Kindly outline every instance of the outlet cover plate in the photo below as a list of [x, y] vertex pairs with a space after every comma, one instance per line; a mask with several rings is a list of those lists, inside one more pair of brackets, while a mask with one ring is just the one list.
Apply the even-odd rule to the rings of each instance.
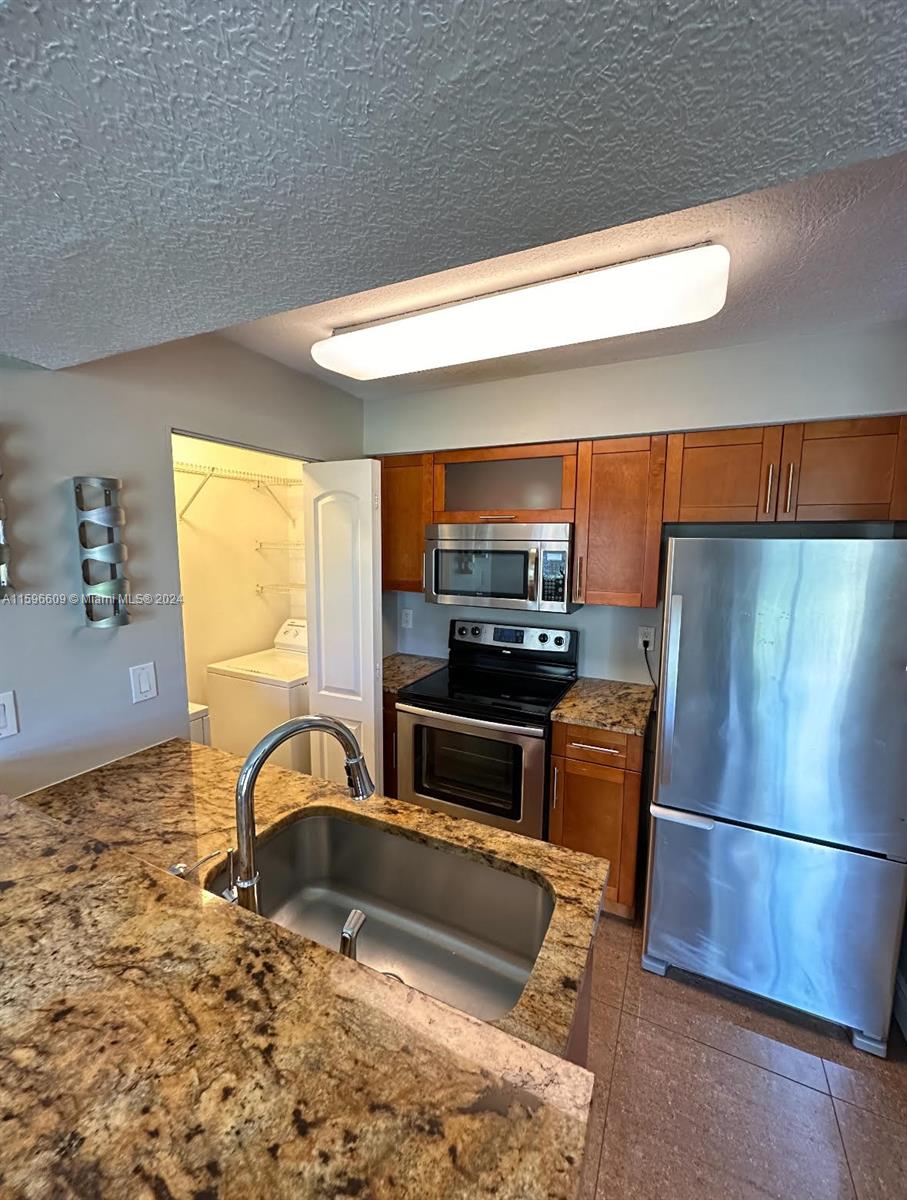
[[401, 627], [405, 629], [411, 629], [413, 626], [413, 610], [410, 608], [405, 608], [401, 610]]
[[648, 642], [648, 646], [650, 651], [654, 648], [655, 632], [654, 627], [638, 626], [638, 648], [640, 651], [644, 650], [644, 642]]
[[133, 666], [129, 669], [132, 698], [134, 704], [154, 698], [158, 695], [155, 666], [154, 661]]
[[19, 728], [14, 691], [8, 691], [0, 694], [0, 738], [9, 737], [19, 733]]

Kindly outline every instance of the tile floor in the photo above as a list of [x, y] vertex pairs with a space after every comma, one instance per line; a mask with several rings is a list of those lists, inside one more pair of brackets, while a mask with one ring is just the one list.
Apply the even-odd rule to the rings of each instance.
[[641, 928], [614, 918], [604, 918], [597, 936], [588, 1065], [596, 1077], [580, 1200], [687, 1200], [765, 1200], [907, 1200], [907, 1044], [894, 1024], [887, 1061], [854, 1050], [842, 1031], [673, 971], [664, 979], [641, 970]]

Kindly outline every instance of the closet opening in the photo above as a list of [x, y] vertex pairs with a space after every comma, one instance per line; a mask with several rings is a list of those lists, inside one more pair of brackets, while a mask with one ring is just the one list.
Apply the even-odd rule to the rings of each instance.
[[[303, 459], [174, 431], [172, 447], [182, 605], [183, 640], [189, 702], [190, 738], [244, 757], [259, 739], [277, 724], [309, 711], [303, 491]], [[272, 755], [272, 761], [304, 773], [310, 770], [309, 738], [294, 738]]]

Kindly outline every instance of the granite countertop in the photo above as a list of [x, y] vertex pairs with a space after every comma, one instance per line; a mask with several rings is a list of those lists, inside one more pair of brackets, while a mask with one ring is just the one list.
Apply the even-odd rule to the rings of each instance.
[[383, 692], [393, 693], [447, 665], [448, 659], [402, 653], [393, 653], [383, 659]]
[[649, 684], [640, 684], [581, 676], [552, 712], [552, 719], [555, 721], [640, 736], [644, 735], [655, 697], [655, 688]]
[[[262, 838], [302, 814], [338, 812], [353, 820], [373, 822], [420, 841], [443, 846], [543, 882], [555, 896], [555, 906], [543, 945], [517, 1006], [493, 1024], [517, 1037], [556, 1054], [565, 1052], [576, 1008], [577, 995], [599, 911], [608, 865], [605, 860], [395, 800], [374, 797], [364, 802], [353, 801], [340, 785], [268, 764], [256, 784], [255, 803], [258, 834]], [[233, 755], [178, 738], [25, 797], [27, 803], [80, 835], [126, 851], [161, 869], [178, 862], [193, 863], [207, 854], [234, 844], [235, 812], [234, 788], [243, 760]], [[223, 859], [213, 862], [205, 878], [211, 879], [221, 867]]]
[[[208, 825], [220, 810], [201, 801], [203, 787], [233, 765], [173, 743], [84, 777], [81, 812], [70, 811], [67, 828], [19, 801], [0, 801], [0, 1107], [0, 1193], [38, 1200], [91, 1195], [113, 1200], [208, 1200], [437, 1197], [459, 1200], [492, 1194], [503, 1200], [538, 1200], [573, 1196], [582, 1157], [592, 1081], [589, 1073], [224, 902], [87, 833], [92, 826], [128, 845], [132, 818], [166, 819], [163, 841], [132, 839], [143, 854], [158, 859], [191, 853], [209, 843]], [[79, 794], [78, 780], [44, 794], [43, 808], [65, 811]], [[286, 782], [273, 771], [260, 790], [271, 797]], [[179, 796], [190, 805], [183, 817], [173, 805]]]

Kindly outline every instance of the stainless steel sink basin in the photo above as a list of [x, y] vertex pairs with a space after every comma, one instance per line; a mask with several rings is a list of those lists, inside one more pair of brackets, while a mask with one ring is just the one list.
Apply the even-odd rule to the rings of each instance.
[[[366, 913], [366, 923], [358, 936], [357, 960], [487, 1021], [502, 1016], [514, 1006], [524, 987], [547, 930], [553, 907], [552, 897], [541, 884], [450, 851], [421, 843], [373, 825], [333, 816], [303, 816], [258, 844], [262, 916], [337, 951], [344, 922], [353, 907]], [[219, 893], [227, 884], [225, 873], [212, 880], [208, 889]]]

